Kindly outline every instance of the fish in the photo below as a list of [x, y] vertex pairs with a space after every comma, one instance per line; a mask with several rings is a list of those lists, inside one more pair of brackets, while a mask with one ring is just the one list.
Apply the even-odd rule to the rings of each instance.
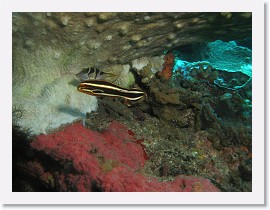
[[89, 67], [87, 68], [83, 68], [80, 72], [76, 74], [76, 76], [81, 82], [91, 79], [96, 79], [101, 80], [99, 79], [104, 79], [105, 75], [114, 76], [115, 76], [115, 75], [111, 73], [107, 73], [102, 71], [97, 68], [93, 67]]
[[77, 89], [80, 92], [91, 95], [95, 96], [99, 96], [118, 97], [123, 98], [129, 101], [136, 101], [141, 99], [142, 98], [146, 97], [146, 93], [144, 91], [135, 88], [131, 89], [122, 88], [122, 87], [116, 85], [104, 80], [100, 80], [90, 79], [92, 80], [88, 80], [81, 82]]

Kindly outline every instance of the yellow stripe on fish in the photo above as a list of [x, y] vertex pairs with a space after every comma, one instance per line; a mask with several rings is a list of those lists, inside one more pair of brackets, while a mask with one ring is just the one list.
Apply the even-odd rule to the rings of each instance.
[[79, 86], [78, 87], [78, 91], [84, 93], [95, 96], [102, 96], [117, 97], [124, 98], [131, 101], [136, 101], [146, 96], [145, 92], [139, 89], [126, 89], [106, 81], [102, 80], [88, 80], [81, 82]]

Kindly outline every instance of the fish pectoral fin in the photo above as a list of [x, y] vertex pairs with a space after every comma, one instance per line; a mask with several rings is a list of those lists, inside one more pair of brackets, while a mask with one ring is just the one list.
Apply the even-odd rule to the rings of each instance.
[[104, 91], [100, 89], [95, 89], [91, 91], [96, 94], [103, 93], [104, 93]]

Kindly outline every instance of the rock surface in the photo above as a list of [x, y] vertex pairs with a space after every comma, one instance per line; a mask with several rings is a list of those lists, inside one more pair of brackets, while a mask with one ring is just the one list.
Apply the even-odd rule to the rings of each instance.
[[[21, 46], [34, 51], [40, 47], [46, 45], [55, 47], [57, 49], [68, 49], [73, 50], [74, 55], [79, 54], [83, 56], [78, 59], [85, 65], [95, 65], [104, 66], [118, 63], [123, 64], [129, 63], [135, 59], [147, 56], [161, 55], [163, 51], [184, 45], [196, 43], [214, 41], [218, 39], [225, 41], [245, 38], [251, 35], [251, 13], [146, 13], [13, 13], [13, 31], [14, 45]], [[68, 51], [65, 53], [73, 53]]]
[[[13, 33], [13, 72], [12, 78], [13, 86], [13, 104], [15, 108], [19, 108], [24, 111], [24, 118], [16, 119], [19, 125], [31, 130], [33, 134], [46, 133], [58, 127], [62, 124], [69, 123], [96, 109], [97, 103], [95, 98], [77, 92], [75, 86], [79, 84], [74, 75], [86, 67], [93, 66], [116, 74], [115, 82], [124, 87], [129, 87], [135, 83], [134, 77], [129, 70], [133, 66], [141, 66], [133, 60], [144, 58], [152, 62], [151, 57], [160, 57], [165, 51], [189, 44], [212, 41], [219, 39], [226, 41], [233, 39], [241, 39], [251, 35], [251, 13], [51, 13], [13, 13], [12, 29]], [[136, 69], [143, 74], [143, 82], [148, 83], [161, 64], [162, 60], [154, 64], [148, 64], [142, 69]], [[45, 112], [47, 116], [46, 119], [42, 116]]]

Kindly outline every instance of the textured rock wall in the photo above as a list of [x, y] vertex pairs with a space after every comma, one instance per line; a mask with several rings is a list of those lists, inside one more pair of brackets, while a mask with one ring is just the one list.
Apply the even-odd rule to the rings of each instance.
[[164, 51], [178, 46], [201, 42], [212, 41], [219, 39], [226, 41], [244, 38], [251, 35], [251, 13], [15, 13], [13, 16], [13, 26], [14, 44], [22, 45], [30, 50], [36, 50], [41, 45], [47, 45], [60, 49], [66, 48], [71, 50], [66, 51], [70, 56], [78, 54], [82, 56], [79, 61], [86, 65], [109, 65], [118, 63], [123, 64], [129, 63], [134, 59], [146, 56], [160, 55]]
[[[24, 118], [18, 119], [18, 124], [30, 129], [35, 134], [48, 132], [62, 124], [75, 120], [96, 109], [97, 103], [95, 98], [76, 91], [77, 80], [74, 75], [84, 68], [90, 66], [98, 67], [109, 72], [119, 68], [120, 81], [123, 86], [128, 86], [135, 82], [128, 70], [133, 64], [135, 59], [155, 57], [162, 55], [165, 50], [169, 50], [186, 44], [205, 42], [220, 39], [225, 41], [244, 38], [251, 35], [251, 13], [13, 13], [13, 98], [13, 106], [19, 107], [24, 110]], [[135, 66], [141, 66], [137, 62]], [[122, 75], [126, 75], [124, 80]]]

